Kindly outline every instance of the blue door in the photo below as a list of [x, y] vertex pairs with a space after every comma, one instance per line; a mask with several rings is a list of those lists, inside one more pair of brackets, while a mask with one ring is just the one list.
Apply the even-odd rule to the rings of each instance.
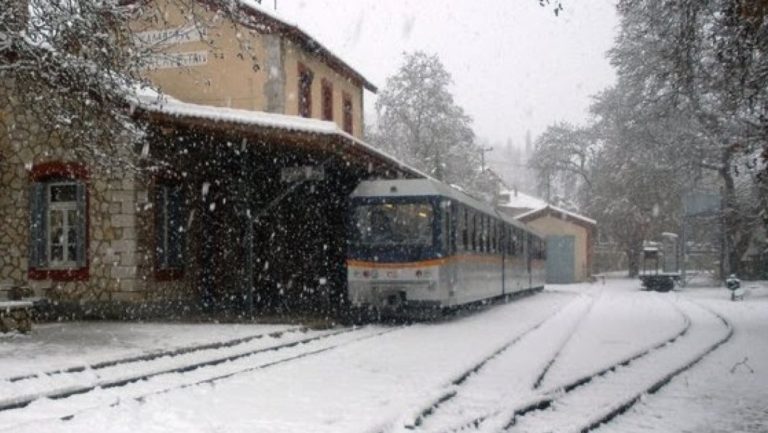
[[575, 236], [547, 236], [547, 269], [546, 282], [554, 284], [565, 284], [575, 282]]

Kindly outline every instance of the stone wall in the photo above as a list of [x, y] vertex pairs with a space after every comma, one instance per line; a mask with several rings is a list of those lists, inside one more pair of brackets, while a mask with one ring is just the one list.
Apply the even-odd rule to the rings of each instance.
[[[71, 143], [63, 143], [54, 132], [45, 130], [23, 108], [16, 105], [12, 96], [13, 89], [6, 78], [0, 92], [0, 212], [0, 284], [7, 286], [32, 286], [38, 296], [45, 296], [55, 300], [89, 301], [138, 300], [144, 297], [144, 286], [138, 278], [137, 235], [137, 193], [135, 173], [115, 166], [106, 171], [96, 164], [81, 159]], [[90, 179], [88, 183], [89, 213], [89, 246], [88, 250], [89, 278], [84, 281], [29, 280], [28, 276], [29, 210], [29, 197], [30, 173], [34, 166], [45, 162], [77, 162], [87, 167]], [[124, 157], [131, 158], [132, 153], [127, 149]]]

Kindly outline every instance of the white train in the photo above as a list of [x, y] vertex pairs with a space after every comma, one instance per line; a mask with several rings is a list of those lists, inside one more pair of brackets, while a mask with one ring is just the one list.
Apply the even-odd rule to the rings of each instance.
[[543, 288], [545, 279], [545, 244], [543, 239], [529, 228], [488, 205], [436, 180], [420, 179], [416, 180], [382, 180], [362, 182], [351, 195], [347, 263], [349, 300], [353, 310], [367, 310], [379, 313], [406, 313], [433, 312]]

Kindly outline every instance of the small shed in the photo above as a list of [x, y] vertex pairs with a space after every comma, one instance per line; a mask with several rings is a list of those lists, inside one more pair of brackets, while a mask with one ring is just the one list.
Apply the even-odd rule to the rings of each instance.
[[548, 204], [543, 207], [520, 214], [516, 218], [525, 223], [546, 236], [547, 242], [547, 275], [546, 282], [553, 284], [563, 284], [588, 281], [592, 275], [593, 251], [597, 225], [596, 221], [589, 218], [553, 205]]

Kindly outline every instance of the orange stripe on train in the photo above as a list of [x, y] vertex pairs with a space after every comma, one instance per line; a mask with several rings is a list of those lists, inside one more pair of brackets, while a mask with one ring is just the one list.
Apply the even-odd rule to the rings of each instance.
[[[480, 255], [458, 255], [437, 259], [433, 259], [414, 262], [399, 262], [395, 263], [381, 262], [364, 261], [349, 259], [347, 261], [347, 266], [350, 267], [376, 268], [381, 269], [404, 268], [414, 268], [432, 266], [439, 266], [458, 261], [491, 262], [501, 262], [501, 256], [496, 255], [492, 256]], [[515, 261], [521, 260], [516, 258], [509, 259]]]

